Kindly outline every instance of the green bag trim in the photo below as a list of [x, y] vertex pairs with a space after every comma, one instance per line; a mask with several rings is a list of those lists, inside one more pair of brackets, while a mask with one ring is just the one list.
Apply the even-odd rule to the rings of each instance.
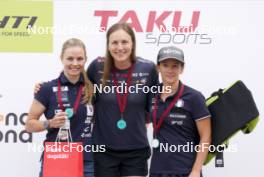
[[246, 124], [245, 129], [244, 127], [241, 131], [245, 134], [251, 133], [253, 131], [257, 125], [259, 121], [259, 117], [256, 117], [256, 118], [252, 120], [248, 123]]
[[[242, 131], [245, 133], [246, 132], [247, 134], [252, 132], [255, 128], [259, 121], [259, 117], [256, 117], [256, 118], [252, 120], [248, 123], [247, 124], [246, 128], [242, 129], [241, 130]], [[216, 153], [210, 152], [209, 151], [205, 161], [203, 165], [207, 165], [216, 155]], [[227, 149], [229, 144], [230, 139], [234, 137], [240, 130], [238, 130], [239, 131], [237, 131], [231, 135], [222, 143], [220, 144], [222, 145], [226, 145]]]
[[[228, 148], [229, 140], [233, 137], [241, 130], [244, 134], [248, 134], [252, 132], [255, 128], [259, 121], [259, 116], [250, 121], [245, 125], [245, 128], [238, 130], [227, 138], [221, 145], [226, 145]], [[210, 152], [209, 151], [205, 161], [203, 165], [207, 165], [216, 155], [216, 153]], [[214, 96], [206, 100], [206, 105], [208, 106], [218, 99], [220, 97], [218, 96]], [[224, 93], [230, 88], [238, 82], [240, 81], [236, 81], [227, 88], [224, 89], [223, 92]]]

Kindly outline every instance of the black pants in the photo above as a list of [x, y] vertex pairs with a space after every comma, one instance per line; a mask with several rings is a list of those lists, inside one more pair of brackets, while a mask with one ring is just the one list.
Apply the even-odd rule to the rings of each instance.
[[147, 161], [151, 154], [150, 149], [151, 148], [147, 147], [146, 148], [133, 150], [121, 150], [123, 151], [116, 150], [106, 149], [106, 152], [96, 152], [94, 153], [95, 171], [95, 177], [110, 177], [131, 176], [146, 176], [148, 173], [148, 166]]

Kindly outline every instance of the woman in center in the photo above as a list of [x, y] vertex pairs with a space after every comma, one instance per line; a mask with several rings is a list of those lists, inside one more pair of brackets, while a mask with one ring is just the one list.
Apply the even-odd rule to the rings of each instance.
[[[106, 152], [94, 153], [95, 169], [95, 177], [145, 177], [148, 173], [148, 168], [147, 161], [150, 156], [150, 151], [145, 123], [149, 105], [151, 98], [151, 94], [146, 88], [157, 85], [158, 81], [158, 76], [154, 63], [136, 56], [136, 41], [134, 31], [125, 23], [117, 23], [110, 27], [107, 32], [107, 36], [106, 56], [95, 59], [90, 65], [87, 72], [90, 79], [97, 89], [95, 105], [95, 120], [93, 134], [93, 143], [97, 145], [106, 145]], [[107, 89], [99, 90], [100, 86], [111, 89]], [[121, 87], [117, 90], [117, 86]]]

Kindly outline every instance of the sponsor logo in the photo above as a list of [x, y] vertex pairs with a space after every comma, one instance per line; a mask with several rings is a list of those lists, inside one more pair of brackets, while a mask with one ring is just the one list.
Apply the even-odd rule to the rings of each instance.
[[[4, 129], [1, 129], [0, 132], [0, 143], [25, 143], [32, 142], [32, 133], [29, 133], [24, 130], [25, 121], [27, 117], [28, 114], [26, 113], [17, 114], [12, 112], [11, 113], [7, 113], [6, 116], [2, 116], [0, 123], [4, 123], [4, 125], [7, 129], [5, 132]], [[18, 128], [22, 126], [23, 126], [23, 130], [20, 129]]]
[[171, 125], [175, 125], [175, 124], [179, 125], [183, 125], [183, 121], [182, 120], [180, 121], [172, 120], [171, 123]]
[[44, 1], [40, 2], [28, 1], [19, 2], [11, 1], [4, 1], [0, 3], [0, 36], [1, 40], [0, 47], [0, 51], [7, 52], [52, 52], [52, 34], [42, 34], [44, 35], [30, 33], [32, 32], [29, 31], [37, 26], [42, 26], [51, 27], [53, 24], [53, 9], [52, 2]]
[[185, 119], [187, 116], [186, 115], [177, 113], [173, 114], [172, 113], [168, 116], [171, 118], [176, 118]]
[[20, 27], [23, 28], [29, 28], [33, 27], [36, 22], [38, 18], [37, 16], [3, 16], [2, 20], [1, 18], [0, 21], [0, 28], [4, 29], [8, 25], [10, 24], [11, 28], [15, 29]]
[[[199, 23], [200, 11], [193, 11], [192, 14], [191, 18], [191, 22], [189, 26], [181, 26], [180, 23], [183, 18], [183, 12], [181, 11], [164, 11], [160, 12], [156, 11], [151, 11], [147, 12], [147, 14], [148, 18], [146, 19], [139, 18], [137, 12], [133, 10], [128, 10], [130, 11], [126, 11], [123, 15], [122, 13], [120, 19], [119, 17], [117, 21], [122, 22], [130, 22], [131, 27], [137, 32], [153, 32], [155, 28], [162, 31], [163, 32], [167, 31], [169, 27], [168, 23], [170, 23], [172, 31], [177, 32], [194, 32]], [[100, 20], [100, 29], [102, 32], [107, 30], [109, 19], [112, 18], [117, 18], [117, 16], [120, 16], [120, 12], [117, 10], [95, 10], [94, 12], [94, 16], [99, 18]], [[147, 24], [144, 29], [143, 25], [143, 22], [147, 22], [145, 23]], [[170, 22], [167, 22], [167, 21], [170, 20]], [[166, 25], [165, 21], [166, 21], [167, 23]]]
[[181, 99], [179, 99], [175, 105], [177, 107], [184, 107], [184, 101]]
[[[61, 91], [69, 91], [68, 86], [61, 86]], [[53, 86], [55, 87], [52, 87], [53, 92], [57, 92], [58, 91], [58, 87], [57, 86]]]
[[[100, 24], [99, 28], [99, 32], [105, 32], [110, 25], [109, 24], [110, 19], [116, 22], [125, 22], [129, 23], [134, 30], [139, 33], [145, 33], [145, 43], [151, 45], [157, 45], [155, 46], [174, 44], [211, 44], [213, 40], [207, 32], [199, 32], [200, 29], [205, 30], [201, 27], [200, 22], [201, 11], [184, 11], [179, 10], [173, 11], [169, 10], [157, 11], [145, 11], [144, 13], [140, 12], [140, 17], [138, 12], [133, 10], [125, 11], [124, 13], [117, 10], [94, 10], [94, 17], [99, 19]], [[182, 25], [186, 23], [188, 25]]]

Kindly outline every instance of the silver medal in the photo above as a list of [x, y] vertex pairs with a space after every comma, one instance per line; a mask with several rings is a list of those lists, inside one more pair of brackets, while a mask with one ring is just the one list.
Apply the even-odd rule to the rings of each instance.
[[152, 141], [152, 147], [155, 148], [159, 147], [159, 143], [160, 144], [158, 139], [154, 138]]

